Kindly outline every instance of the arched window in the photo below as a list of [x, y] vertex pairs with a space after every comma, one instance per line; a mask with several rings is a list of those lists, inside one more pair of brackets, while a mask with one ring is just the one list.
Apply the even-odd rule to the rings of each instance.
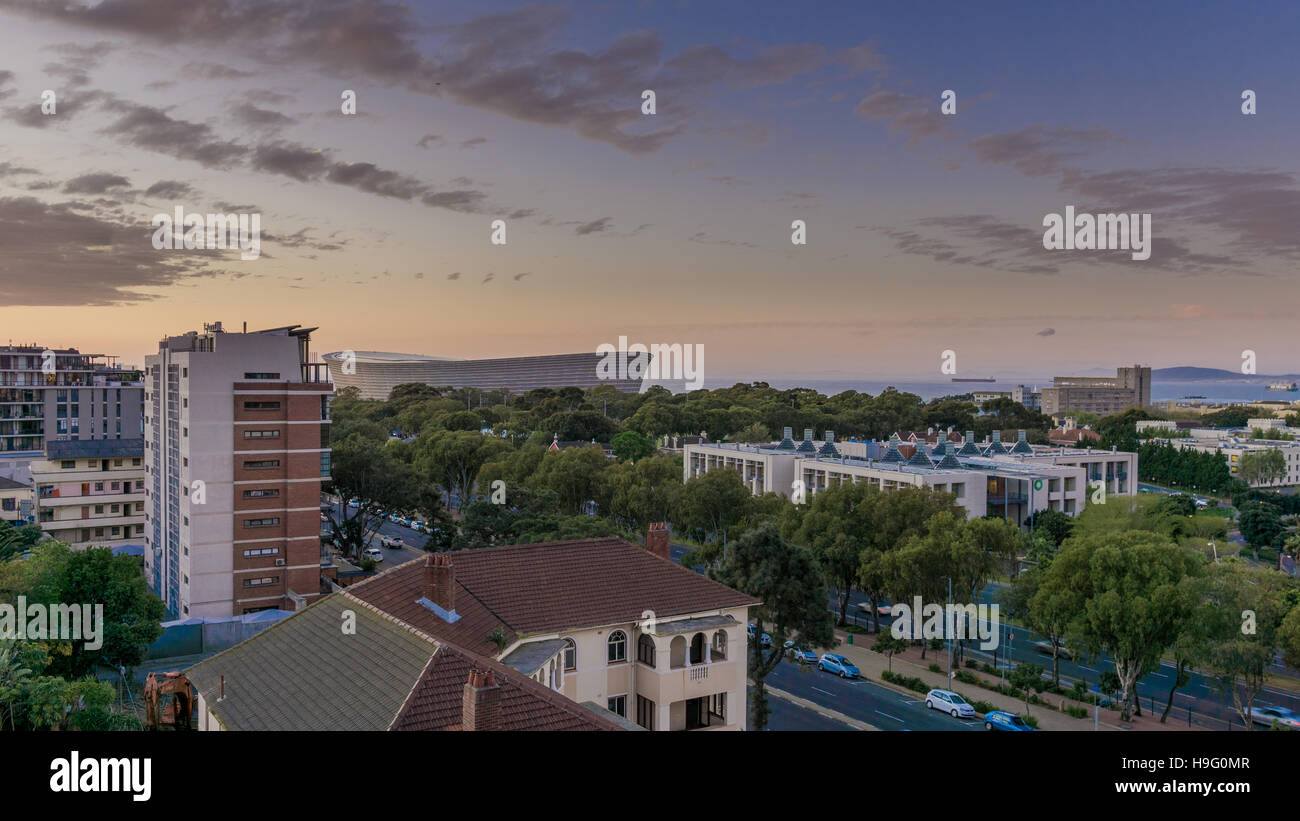
[[725, 658], [727, 646], [727, 633], [723, 630], [718, 630], [713, 637], [713, 642], [712, 655], [716, 658]]
[[619, 629], [611, 633], [607, 642], [607, 659], [610, 663], [626, 661], [627, 657], [627, 638], [625, 633]]
[[656, 649], [653, 639], [647, 634], [642, 634], [638, 641], [638, 661], [639, 661], [651, 667], [656, 667]]
[[576, 671], [577, 655], [576, 643], [570, 638], [564, 638], [563, 661], [565, 671]]

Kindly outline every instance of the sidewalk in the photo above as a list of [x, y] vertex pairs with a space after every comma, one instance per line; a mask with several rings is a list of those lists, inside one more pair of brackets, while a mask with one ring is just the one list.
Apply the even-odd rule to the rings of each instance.
[[[945, 673], [933, 673], [927, 665], [935, 661], [943, 667], [946, 663], [946, 651], [929, 651], [924, 662], [919, 664], [919, 649], [910, 649], [906, 654], [893, 655], [892, 669], [895, 674], [922, 679], [929, 687], [956, 690], [969, 701], [984, 701], [1013, 714], [1025, 714], [1025, 702], [976, 685], [955, 681], [949, 686]], [[870, 650], [875, 641], [874, 634], [854, 634], [854, 645], [847, 644], [848, 633], [837, 629], [835, 633], [841, 644], [833, 651], [852, 660], [871, 681], [922, 701], [925, 695], [882, 680], [882, 673], [891, 667], [886, 655]], [[1093, 731], [1095, 723], [1090, 705], [1088, 718], [1073, 718], [1063, 712], [1040, 705], [1031, 705], [1029, 714], [1038, 721], [1040, 729], [1058, 731]], [[1160, 725], [1157, 720], [1135, 722], [1129, 727], [1122, 727], [1118, 712], [1102, 709], [1099, 726], [1104, 730], [1145, 729], [1175, 729], [1171, 726]], [[1059, 705], [1063, 697], [1043, 692], [1039, 698]], [[986, 680], [992, 680], [990, 676], [975, 670], [970, 671]]]

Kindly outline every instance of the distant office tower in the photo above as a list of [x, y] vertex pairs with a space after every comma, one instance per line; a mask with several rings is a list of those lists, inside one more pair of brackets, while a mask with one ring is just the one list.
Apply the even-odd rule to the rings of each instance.
[[46, 442], [97, 439], [140, 439], [143, 385], [138, 370], [121, 368], [113, 356], [80, 353], [77, 349], [47, 349], [39, 345], [9, 346], [0, 347], [0, 461], [41, 459]]
[[291, 610], [320, 596], [320, 487], [330, 474], [329, 403], [332, 392], [324, 364], [309, 362], [310, 329], [290, 326], [252, 332], [228, 333], [217, 322], [198, 331], [161, 340], [158, 354], [147, 357], [145, 443], [147, 510], [145, 565], [147, 579], [173, 615], [181, 617], [223, 617], [272, 608]]
[[536, 388], [591, 387], [608, 384], [624, 392], [634, 393], [640, 391], [643, 383], [640, 378], [601, 379], [598, 375], [602, 354], [583, 353], [473, 360], [461, 360], [422, 355], [366, 351], [326, 353], [322, 358], [329, 363], [331, 379], [338, 389], [357, 387], [361, 398], [386, 400], [394, 387], [401, 384], [420, 383], [436, 387], [471, 388], [486, 390], [507, 390], [514, 395]]
[[1051, 386], [1042, 389], [1042, 412], [1050, 416], [1068, 412], [1086, 411], [1102, 415], [1117, 413], [1132, 407], [1145, 407], [1150, 405], [1151, 381], [1151, 367], [1135, 365], [1130, 367], [1118, 367], [1116, 377], [1055, 377]]

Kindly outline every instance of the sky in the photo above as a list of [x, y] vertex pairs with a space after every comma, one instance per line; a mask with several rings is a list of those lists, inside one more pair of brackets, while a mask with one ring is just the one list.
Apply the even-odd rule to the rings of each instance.
[[[315, 325], [314, 350], [384, 350], [470, 358], [589, 351], [616, 341], [704, 345], [706, 378], [940, 378], [945, 350], [954, 352], [958, 377], [1112, 372], [1119, 363], [1237, 368], [1252, 349], [1260, 373], [1298, 372], [1294, 325], [1300, 294], [1300, 163], [1295, 150], [1300, 114], [1300, 17], [1285, 3], [955, 3], [595, 2], [540, 3], [295, 0], [0, 0], [0, 339], [114, 354], [139, 365], [160, 339], [221, 319], [228, 328]], [[1151, 259], [1134, 261], [1127, 251], [1044, 250], [1043, 218], [1070, 206], [1080, 213], [1151, 213]], [[263, 247], [255, 261], [225, 250], [155, 250], [151, 218], [180, 206], [188, 213], [260, 213]], [[805, 222], [807, 244], [791, 244], [793, 220]], [[943, 91], [955, 91], [956, 114], [940, 113]], [[492, 244], [492, 221], [506, 222], [506, 244]], [[1244, 89], [1255, 92], [1256, 114], [1241, 113]], [[343, 91], [356, 92], [356, 114], [341, 111]], [[645, 89], [655, 91], [656, 113], [641, 113]], [[41, 113], [43, 91], [54, 91], [55, 113]]]

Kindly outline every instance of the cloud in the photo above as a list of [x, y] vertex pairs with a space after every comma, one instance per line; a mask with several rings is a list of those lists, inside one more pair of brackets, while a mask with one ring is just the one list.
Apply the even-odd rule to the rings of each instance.
[[612, 221], [612, 217], [604, 217], [579, 225], [575, 229], [575, 233], [579, 235], [587, 235], [604, 231], [608, 228]]
[[145, 191], [145, 196], [173, 200], [194, 196], [197, 192], [190, 184], [181, 181], [161, 180], [149, 186]]
[[447, 280], [458, 280], [461, 276], [461, 272], [453, 272], [447, 276]]
[[1035, 124], [1014, 131], [992, 134], [973, 139], [967, 143], [979, 160], [986, 163], [1010, 165], [1029, 177], [1043, 177], [1061, 172], [1066, 161], [1085, 156], [1087, 152], [1079, 149], [1084, 147], [1091, 148], [1119, 140], [1115, 133], [1103, 128], [1086, 129], [1073, 127], [1051, 127]]
[[526, 277], [530, 276], [532, 272], [524, 272], [514, 275], [513, 279], [516, 281], [520, 281]]
[[853, 110], [865, 119], [889, 121], [890, 130], [907, 133], [907, 144], [915, 144], [929, 137], [951, 132], [950, 118], [940, 113], [937, 99], [933, 101], [914, 95], [891, 91], [877, 90], [862, 99]]
[[0, 177], [37, 174], [40, 173], [36, 169], [19, 166], [9, 162], [0, 162]]
[[4, 99], [16, 93], [16, 89], [6, 89], [5, 86], [12, 82], [15, 75], [12, 71], [4, 70], [0, 70], [0, 99]]
[[[262, 9], [237, 0], [176, 5], [168, 0], [102, 0], [95, 5], [29, 0], [0, 0], [0, 8], [99, 32], [130, 35], [175, 47], [190, 44], [223, 46], [260, 60], [273, 53], [275, 63], [295, 62], [353, 82], [358, 77], [490, 111], [522, 122], [559, 127], [634, 155], [652, 153], [689, 128], [702, 129], [710, 107], [701, 105], [713, 89], [746, 89], [785, 84], [805, 75], [830, 68], [846, 76], [883, 69], [883, 62], [868, 43], [833, 51], [814, 43], [778, 43], [736, 54], [714, 45], [696, 45], [668, 57], [659, 34], [648, 31], [630, 32], [586, 51], [561, 40], [571, 12], [558, 4], [531, 3], [502, 12], [485, 14], [460, 23], [424, 25], [409, 5], [381, 0], [279, 0]], [[640, 93], [649, 87], [671, 102], [650, 122], [640, 114]]]
[[130, 184], [128, 179], [119, 175], [107, 173], [92, 173], [73, 178], [66, 183], [63, 189], [64, 193], [101, 194], [116, 188], [129, 188]]
[[164, 109], [112, 98], [105, 107], [118, 117], [100, 133], [116, 136], [131, 146], [181, 159], [195, 161], [208, 168], [229, 169], [239, 164], [247, 150], [244, 145], [218, 137], [210, 126], [172, 118]]
[[247, 102], [243, 102], [236, 106], [232, 113], [235, 120], [251, 128], [272, 131], [294, 124], [293, 119], [279, 112], [259, 107]]
[[445, 139], [441, 135], [433, 133], [427, 133], [421, 137], [419, 141], [416, 143], [419, 147], [427, 149], [430, 144], [435, 144], [440, 145], [445, 143]]
[[1046, 328], [1036, 333], [1037, 336], [1044, 337], [1053, 336], [1056, 332], [1054, 328]]
[[9, 305], [50, 306], [95, 306], [124, 304], [155, 298], [145, 290], [176, 284], [192, 277], [213, 275], [219, 272], [209, 267], [213, 260], [192, 253], [157, 251], [151, 246], [149, 225], [85, 213], [73, 203], [46, 204], [30, 197], [0, 198], [0, 246], [6, 250], [0, 257], [0, 300]]
[[464, 141], [460, 145], [461, 148], [473, 149], [490, 141], [486, 138], [481, 136], [477, 136]]

